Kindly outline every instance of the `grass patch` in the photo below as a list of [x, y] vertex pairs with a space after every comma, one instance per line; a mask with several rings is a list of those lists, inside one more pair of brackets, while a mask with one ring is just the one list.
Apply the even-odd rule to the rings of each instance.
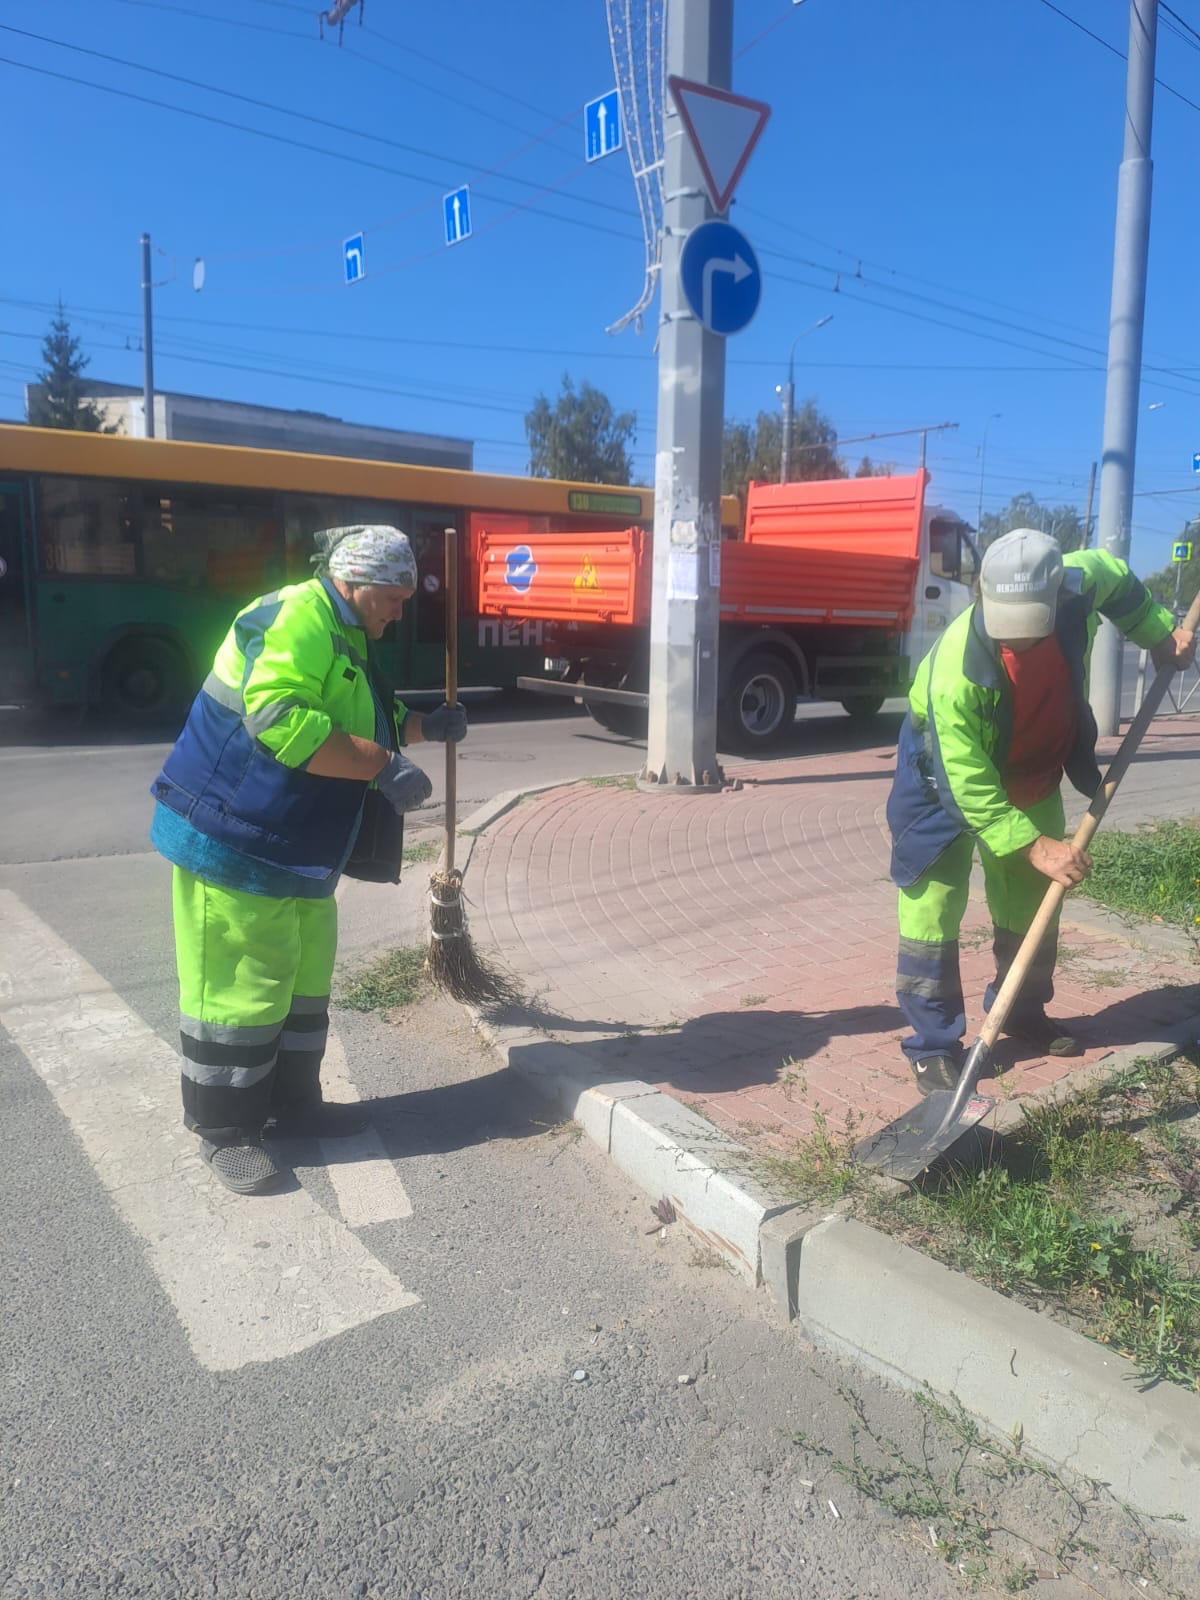
[[583, 782], [592, 788], [616, 788], [626, 790], [635, 790], [637, 783], [637, 775], [629, 774], [594, 776], [584, 778]]
[[996, 1142], [984, 1167], [936, 1169], [898, 1197], [853, 1161], [862, 1118], [848, 1115], [838, 1130], [819, 1106], [813, 1112], [815, 1131], [784, 1154], [765, 1156], [756, 1166], [762, 1181], [781, 1196], [806, 1204], [844, 1202], [851, 1213], [999, 1291], [1034, 1306], [1128, 1358], [1144, 1381], [1166, 1380], [1200, 1390], [1200, 1059], [1185, 1054], [1167, 1062], [1138, 1061], [1068, 1102], [1028, 1106], [1021, 1127]]
[[1168, 820], [1145, 825], [1133, 833], [1111, 832], [1099, 835], [1090, 846], [1095, 868], [1080, 891], [1096, 903], [1112, 910], [1146, 918], [1159, 918], [1165, 923], [1195, 931], [1200, 926], [1200, 818], [1181, 821]]
[[403, 863], [410, 865], [417, 865], [435, 862], [440, 856], [442, 847], [440, 841], [432, 840], [423, 840], [404, 848], [402, 855]]
[[365, 1012], [413, 1004], [427, 992], [429, 984], [426, 969], [426, 952], [423, 945], [396, 949], [383, 956], [351, 978], [337, 997], [337, 1003], [348, 1009]]
[[1132, 1068], [1069, 1103], [1028, 1107], [1020, 1130], [1004, 1139], [993, 1164], [980, 1170], [956, 1169], [928, 1176], [908, 1197], [875, 1220], [938, 1257], [1008, 1295], [1047, 1303], [1078, 1329], [1130, 1359], [1145, 1382], [1165, 1379], [1200, 1391], [1200, 1263], [1188, 1260], [1200, 1211], [1200, 1147], [1175, 1123], [1176, 1114], [1194, 1108], [1200, 1084], [1195, 1061], [1184, 1059]]

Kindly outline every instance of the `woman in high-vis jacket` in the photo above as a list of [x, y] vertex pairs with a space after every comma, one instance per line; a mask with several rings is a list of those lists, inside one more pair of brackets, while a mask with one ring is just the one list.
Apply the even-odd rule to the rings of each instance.
[[335, 889], [354, 847], [368, 790], [374, 785], [399, 815], [418, 806], [433, 792], [427, 777], [400, 749], [427, 740], [459, 740], [466, 732], [465, 712], [445, 705], [424, 716], [384, 702], [368, 671], [368, 645], [400, 616], [418, 581], [415, 559], [405, 534], [389, 527], [356, 527], [319, 534], [318, 576], [256, 600], [237, 615], [152, 791], [156, 803], [151, 842], [173, 865], [173, 911], [180, 993], [184, 1123], [200, 1137], [203, 1157], [226, 1187], [246, 1195], [277, 1188], [281, 1174], [261, 1138], [269, 1121], [280, 1134], [332, 1136], [360, 1132], [367, 1120], [360, 1107], [323, 1101], [319, 1081], [337, 936]]

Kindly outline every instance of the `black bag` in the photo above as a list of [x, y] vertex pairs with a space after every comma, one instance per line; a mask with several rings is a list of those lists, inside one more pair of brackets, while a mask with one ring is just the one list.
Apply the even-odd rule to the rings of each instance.
[[[343, 875], [364, 881], [397, 884], [400, 879], [403, 851], [404, 818], [397, 813], [379, 790], [373, 786], [366, 791], [359, 829], [351, 855], [343, 869]], [[386, 727], [388, 748], [396, 748], [392, 721], [385, 708], [393, 704], [394, 692], [383, 676], [373, 652], [369, 651], [369, 679], [376, 704], [378, 733]]]
[[399, 882], [403, 852], [403, 816], [396, 813], [379, 789], [371, 788], [366, 791], [360, 826], [352, 853], [343, 870], [345, 876], [371, 882], [395, 884]]

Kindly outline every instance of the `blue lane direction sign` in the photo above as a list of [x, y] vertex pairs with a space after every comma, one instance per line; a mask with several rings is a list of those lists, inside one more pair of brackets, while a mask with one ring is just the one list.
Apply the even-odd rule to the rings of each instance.
[[607, 94], [585, 104], [585, 155], [588, 162], [600, 159], [619, 150], [623, 145], [618, 92], [615, 88]]
[[1192, 457], [1192, 469], [1194, 474], [1200, 474], [1200, 453], [1194, 453]]
[[701, 224], [690, 233], [684, 244], [680, 264], [681, 283], [685, 297], [693, 313], [707, 330], [722, 337], [735, 334], [747, 326], [757, 311], [762, 292], [762, 276], [755, 253], [742, 232], [725, 222], [713, 220]]
[[344, 271], [346, 284], [350, 285], [362, 280], [365, 276], [365, 255], [364, 236], [362, 232], [345, 240], [343, 250]]
[[460, 188], [445, 195], [443, 201], [446, 245], [453, 245], [467, 238], [471, 233], [469, 186], [465, 185]]
[[1191, 541], [1178, 541], [1173, 544], [1172, 559], [1173, 563], [1187, 563], [1191, 561], [1193, 545]]

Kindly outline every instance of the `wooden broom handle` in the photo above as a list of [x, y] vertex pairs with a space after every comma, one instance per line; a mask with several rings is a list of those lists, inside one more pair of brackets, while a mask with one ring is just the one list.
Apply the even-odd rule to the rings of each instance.
[[[458, 602], [457, 529], [448, 526], [444, 531], [445, 551], [446, 643], [445, 652], [446, 702], [450, 707], [457, 704], [458, 678]], [[445, 825], [446, 832], [445, 869], [448, 873], [454, 870], [456, 827], [456, 747], [454, 741], [446, 740]]]
[[[1097, 831], [1151, 721], [1155, 715], [1175, 672], [1174, 668], [1163, 668], [1158, 671], [1118, 749], [1090, 806], [1071, 841], [1077, 848], [1086, 849]], [[978, 1035], [987, 1050], [994, 1045], [1024, 982], [1031, 964], [1067, 892], [1065, 885], [1052, 881]], [[1194, 632], [1200, 624], [1200, 597], [1198, 593], [1179, 627]]]

